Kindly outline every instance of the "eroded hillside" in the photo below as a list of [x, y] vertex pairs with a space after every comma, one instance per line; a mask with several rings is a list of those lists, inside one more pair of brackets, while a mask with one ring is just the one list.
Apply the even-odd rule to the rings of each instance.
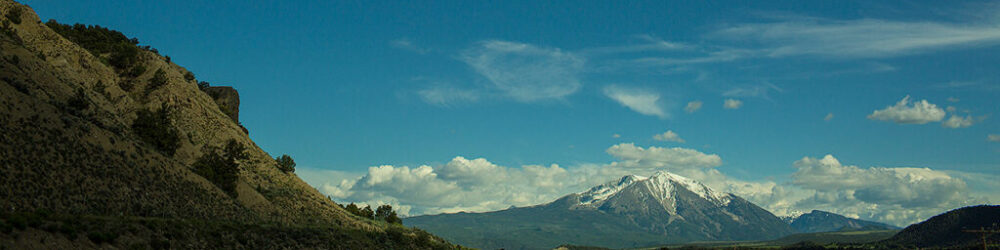
[[[52, 30], [58, 24], [42, 22], [31, 8], [9, 0], [1, 0], [0, 7], [2, 30], [0, 37], [0, 172], [0, 207], [8, 214], [44, 212], [62, 215], [82, 215], [102, 217], [150, 217], [172, 219], [218, 220], [275, 225], [326, 225], [363, 232], [384, 233], [389, 226], [351, 215], [292, 173], [278, 170], [275, 160], [253, 142], [232, 111], [239, 108], [219, 104], [239, 103], [239, 99], [217, 102], [199, 86], [193, 74], [147, 46], [139, 46], [135, 40], [130, 41], [134, 54], [103, 53], [98, 49], [84, 47]], [[193, 166], [199, 157], [222, 148], [231, 140], [244, 148], [247, 157], [238, 159], [239, 169], [234, 191], [227, 192], [195, 171]], [[141, 112], [155, 113], [165, 108], [166, 122], [152, 123], [157, 130], [151, 132], [138, 128]], [[177, 134], [176, 140], [163, 140], [163, 133]], [[120, 49], [129, 44], [111, 44], [113, 49]], [[431, 242], [442, 242], [432, 237]]]

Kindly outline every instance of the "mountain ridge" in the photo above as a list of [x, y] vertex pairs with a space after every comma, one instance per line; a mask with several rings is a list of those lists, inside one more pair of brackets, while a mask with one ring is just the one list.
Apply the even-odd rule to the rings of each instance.
[[[445, 214], [410, 217], [404, 223], [432, 232], [460, 244], [484, 248], [531, 249], [550, 248], [565, 244], [611, 247], [638, 247], [668, 243], [714, 240], [772, 239], [793, 233], [791, 227], [767, 211], [735, 195], [719, 193], [693, 180], [664, 171], [648, 177], [629, 175], [591, 188], [582, 192], [569, 194], [548, 203], [533, 206], [482, 213]], [[449, 228], [462, 228], [458, 232]], [[542, 234], [546, 237], [532, 236]]]
[[812, 210], [811, 212], [803, 214], [795, 218], [790, 224], [795, 229], [799, 232], [807, 233], [826, 232], [853, 230], [895, 230], [900, 228], [883, 223], [850, 218], [834, 213], [818, 210]]

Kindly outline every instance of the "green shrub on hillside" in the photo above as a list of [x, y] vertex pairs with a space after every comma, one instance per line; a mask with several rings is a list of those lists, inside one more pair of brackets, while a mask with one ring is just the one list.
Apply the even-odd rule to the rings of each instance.
[[195, 80], [195, 75], [191, 72], [189, 71], [185, 73], [184, 78], [185, 80], [190, 82], [191, 81]]
[[244, 151], [246, 147], [231, 138], [221, 150], [213, 147], [206, 147], [207, 151], [200, 157], [196, 161], [192, 167], [195, 173], [200, 175], [205, 178], [230, 195], [236, 197], [236, 185], [238, 178], [240, 169], [240, 162], [248, 159], [248, 154]]
[[376, 210], [374, 216], [374, 220], [381, 220], [391, 224], [402, 224], [402, 220], [397, 216], [397, 212], [393, 211], [392, 206], [388, 205], [380, 205]]
[[210, 83], [205, 81], [201, 81], [197, 83], [200, 90], [204, 92], [205, 91], [210, 87]]
[[85, 94], [83, 88], [77, 88], [76, 93], [73, 97], [68, 100], [67, 105], [75, 112], [80, 112], [84, 111], [88, 109], [90, 105], [90, 103]]
[[139, 136], [141, 140], [151, 145], [168, 157], [173, 155], [180, 144], [179, 132], [172, 126], [172, 122], [170, 118], [170, 108], [165, 105], [159, 110], [154, 112], [148, 109], [144, 109], [137, 112], [137, 117], [132, 126], [134, 132]]
[[20, 6], [14, 5], [5, 15], [8, 20], [15, 24], [21, 24], [22, 20], [21, 21], [22, 10]]
[[146, 67], [140, 64], [137, 64], [127, 71], [126, 70], [125, 76], [130, 77], [137, 77], [146, 72]]
[[279, 157], [275, 158], [275, 160], [277, 163], [277, 168], [282, 171], [287, 173], [288, 172], [294, 172], [296, 164], [294, 160], [289, 156], [286, 154]]
[[353, 202], [348, 205], [344, 206], [345, 205], [341, 205], [345, 210], [352, 214], [360, 216], [361, 212], [360, 208], [355, 204]]
[[370, 219], [374, 219], [374, 211], [372, 210], [370, 205], [367, 205], [366, 207], [360, 210], [359, 216]]
[[377, 209], [373, 211], [369, 205], [364, 208], [360, 208], [353, 202], [347, 205], [337, 204], [350, 213], [364, 218], [376, 220], [380, 221], [384, 221], [391, 224], [402, 224], [402, 220], [393, 209], [391, 205], [380, 205]]
[[157, 69], [152, 78], [150, 78], [149, 84], [146, 89], [147, 93], [147, 94], [153, 90], [157, 89], [162, 86], [166, 84], [167, 84], [168, 80], [165, 71], [162, 69]]
[[139, 59], [138, 55], [141, 49], [138, 45], [139, 41], [134, 38], [130, 39], [120, 32], [96, 25], [85, 25], [77, 23], [73, 25], [61, 24], [51, 19], [45, 24], [50, 28], [65, 38], [77, 44], [86, 49], [104, 62], [123, 71], [132, 67]]

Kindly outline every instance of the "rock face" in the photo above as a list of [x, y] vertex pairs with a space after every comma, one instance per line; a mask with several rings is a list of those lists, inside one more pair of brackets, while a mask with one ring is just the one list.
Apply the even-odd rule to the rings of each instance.
[[571, 194], [544, 205], [485, 213], [446, 214], [408, 218], [405, 223], [424, 229], [460, 244], [484, 248], [531, 249], [550, 248], [565, 244], [620, 248], [695, 241], [736, 240], [762, 240], [778, 238], [795, 232], [790, 226], [769, 212], [735, 195], [717, 192], [696, 181], [667, 172], [659, 172], [649, 177], [630, 175], [592, 188], [584, 192]]
[[793, 220], [790, 224], [796, 231], [804, 233], [825, 232], [853, 230], [877, 230], [900, 229], [897, 227], [882, 223], [862, 220], [849, 218], [838, 214], [817, 210], [813, 210], [812, 212], [801, 215]]
[[218, 105], [221, 110], [235, 122], [239, 123], [239, 111], [240, 99], [237, 90], [228, 86], [213, 86], [208, 88], [204, 91], [209, 94]]

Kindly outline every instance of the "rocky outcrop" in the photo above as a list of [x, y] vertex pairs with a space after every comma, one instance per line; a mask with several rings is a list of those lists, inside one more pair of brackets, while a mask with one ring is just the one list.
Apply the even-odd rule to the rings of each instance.
[[205, 89], [205, 92], [209, 94], [218, 105], [221, 111], [228, 116], [235, 122], [239, 123], [239, 112], [240, 98], [237, 90], [229, 86], [212, 86]]

